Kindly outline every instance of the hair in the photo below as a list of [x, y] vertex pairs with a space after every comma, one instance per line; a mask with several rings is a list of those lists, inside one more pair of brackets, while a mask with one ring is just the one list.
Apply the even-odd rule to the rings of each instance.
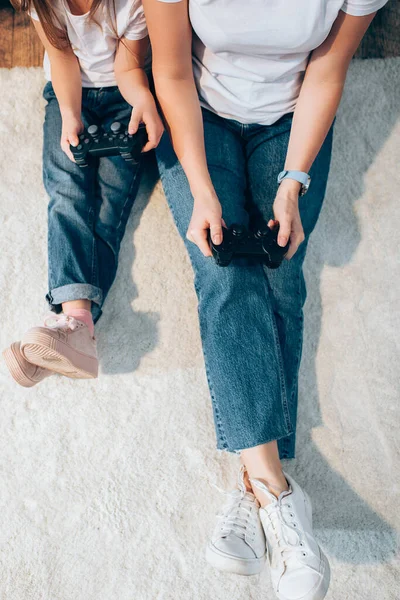
[[[67, 32], [65, 27], [60, 20], [54, 8], [54, 0], [10, 0], [12, 4], [17, 11], [26, 12], [29, 14], [34, 10], [37, 14], [45, 34], [47, 38], [54, 47], [61, 50], [67, 48], [70, 44]], [[89, 18], [96, 22], [95, 15], [99, 8], [103, 5], [106, 9], [106, 13], [114, 35], [118, 40], [115, 0], [93, 0], [89, 13]], [[97, 23], [101, 28], [101, 23]]]

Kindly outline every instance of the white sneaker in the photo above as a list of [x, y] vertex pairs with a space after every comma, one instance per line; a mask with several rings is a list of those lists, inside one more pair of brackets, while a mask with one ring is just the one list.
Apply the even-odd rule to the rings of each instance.
[[220, 570], [243, 575], [252, 575], [260, 573], [265, 564], [266, 556], [266, 545], [264, 532], [259, 517], [259, 504], [253, 493], [247, 492], [244, 482], [244, 468], [242, 465], [238, 478], [238, 489], [228, 492], [224, 492], [228, 497], [227, 503], [223, 507], [221, 513], [217, 515], [217, 524], [211, 540], [206, 549], [206, 560], [214, 567]]
[[271, 503], [260, 509], [260, 518], [263, 525], [266, 538], [268, 559], [270, 564], [272, 583], [277, 596], [281, 600], [321, 600], [325, 597], [328, 590], [330, 579], [330, 569], [328, 561], [315, 539], [312, 529], [312, 509], [309, 497], [292, 478], [284, 474], [289, 484], [289, 491], [282, 492], [278, 499], [274, 496], [262, 482], [256, 479], [251, 481], [252, 485], [263, 491], [270, 498]]

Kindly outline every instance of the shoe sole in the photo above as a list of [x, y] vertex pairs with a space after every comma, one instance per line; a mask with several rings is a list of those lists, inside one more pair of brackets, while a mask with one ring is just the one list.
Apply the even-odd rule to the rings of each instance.
[[97, 358], [83, 354], [67, 345], [62, 341], [38, 332], [28, 332], [24, 337], [21, 347], [21, 351], [28, 361], [36, 365], [49, 370], [73, 379], [86, 379], [97, 378], [98, 374], [98, 363]]
[[234, 558], [218, 551], [213, 545], [209, 544], [206, 549], [206, 554], [205, 556], [208, 563], [215, 568], [219, 570], [244, 576], [249, 576], [259, 574], [264, 568], [266, 560], [266, 554], [262, 558], [246, 559]]
[[[322, 578], [318, 586], [312, 590], [307, 594], [297, 600], [323, 600], [325, 597], [328, 591], [330, 583], [330, 567], [329, 562], [327, 558], [324, 553], [320, 549], [322, 560], [324, 564], [324, 569]], [[288, 600], [288, 598], [278, 593], [277, 595], [280, 600]]]
[[41, 381], [41, 379], [35, 380], [28, 376], [25, 371], [23, 361], [25, 360], [20, 351], [20, 342], [14, 342], [10, 347], [4, 350], [2, 354], [6, 365], [11, 375], [16, 382], [23, 387], [28, 388], [32, 387]]

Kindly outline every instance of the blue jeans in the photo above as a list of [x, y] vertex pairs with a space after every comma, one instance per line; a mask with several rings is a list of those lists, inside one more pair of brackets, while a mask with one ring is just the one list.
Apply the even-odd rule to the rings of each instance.
[[[299, 200], [300, 213], [306, 238], [293, 258], [284, 262], [278, 270], [269, 270], [260, 264], [250, 264], [237, 261], [224, 268], [218, 267], [212, 259], [206, 259], [197, 247], [185, 239], [193, 207], [193, 200], [186, 177], [174, 153], [168, 136], [164, 134], [156, 154], [163, 186], [178, 229], [185, 242], [194, 270], [202, 344], [214, 415], [218, 448], [234, 452], [277, 439], [281, 458], [293, 458], [295, 451], [295, 432], [297, 409], [298, 373], [302, 349], [303, 325], [303, 308], [306, 292], [302, 268], [309, 237], [317, 221], [324, 197], [329, 170], [332, 141], [331, 130], [311, 169], [312, 182], [308, 194]], [[272, 207], [277, 188], [276, 177], [284, 165], [293, 115], [287, 115], [271, 126], [247, 125], [219, 117], [203, 109], [204, 131], [208, 168], [221, 204], [226, 224], [240, 223], [247, 226], [267, 222], [273, 215]]]
[[[50, 199], [48, 210], [48, 237], [49, 291], [46, 297], [52, 310], [59, 313], [63, 302], [81, 299], [92, 300], [92, 311], [95, 322], [100, 316], [103, 303], [116, 275], [120, 245], [140, 181], [141, 166], [133, 166], [120, 157], [103, 157], [83, 170], [70, 160], [61, 149], [60, 144], [62, 121], [58, 102], [50, 82], [45, 85], [43, 96], [47, 102], [44, 127], [43, 166], [44, 184]], [[82, 119], [85, 126], [99, 122], [107, 131], [114, 120], [129, 122], [132, 108], [122, 97], [117, 87], [91, 89], [84, 87], [82, 95]]]

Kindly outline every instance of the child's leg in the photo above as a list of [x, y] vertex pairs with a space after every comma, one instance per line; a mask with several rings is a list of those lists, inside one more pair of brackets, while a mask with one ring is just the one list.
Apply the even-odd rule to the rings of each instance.
[[[99, 286], [102, 290], [104, 300], [114, 280], [117, 271], [119, 250], [126, 226], [138, 189], [141, 177], [142, 165], [134, 165], [117, 156], [100, 158], [99, 162], [96, 191], [96, 200], [97, 204], [95, 224], [95, 233], [98, 263], [98, 276]], [[98, 105], [97, 113], [104, 129], [108, 131], [115, 120], [128, 125], [131, 116], [132, 108], [123, 98], [117, 88], [106, 88], [102, 92]], [[96, 322], [100, 312], [96, 306], [93, 312]]]
[[[45, 187], [50, 197], [49, 210], [49, 291], [47, 298], [52, 309], [75, 319], [54, 320], [46, 326], [32, 329], [22, 339], [21, 350], [26, 358], [34, 364], [71, 377], [93, 377], [97, 375], [97, 358], [90, 309], [95, 321], [99, 318], [103, 301], [115, 277], [120, 244], [139, 184], [141, 167], [125, 162], [120, 156], [101, 159], [97, 169], [90, 167], [81, 169], [66, 157], [59, 145], [61, 130], [61, 117], [57, 100], [50, 84], [47, 84], [44, 96], [47, 101], [44, 135], [44, 155], [43, 162]], [[104, 90], [84, 90], [82, 118], [85, 126], [100, 122], [107, 130], [115, 119], [128, 124], [132, 108], [124, 101], [116, 87]], [[76, 327], [76, 321], [81, 323]]]
[[[50, 199], [48, 209], [48, 265], [49, 287], [47, 298], [52, 309], [56, 312], [61, 312], [62, 303], [79, 300], [84, 300], [100, 304], [102, 300], [102, 292], [98, 285], [96, 246], [94, 235], [94, 224], [96, 208], [95, 190], [96, 180], [96, 169], [90, 166], [83, 169], [79, 167], [68, 158], [60, 147], [62, 120], [57, 100], [50, 83], [45, 88], [44, 96], [47, 101], [44, 129], [43, 152], [43, 175], [45, 187]], [[87, 94], [84, 89], [83, 98], [82, 117], [86, 127], [93, 120], [86, 106]]]
[[[44, 184], [50, 199], [48, 210], [48, 243], [49, 289], [47, 298], [53, 311], [59, 313], [64, 309], [63, 318], [46, 319], [44, 326], [32, 328], [21, 339], [21, 352], [28, 361], [40, 367], [74, 378], [96, 377], [98, 369], [96, 346], [90, 310], [92, 305], [102, 301], [102, 291], [98, 284], [96, 240], [94, 236], [96, 171], [95, 167], [80, 168], [65, 155], [60, 146], [62, 121], [58, 103], [51, 84], [46, 85], [44, 96], [47, 101], [44, 130], [43, 164]], [[86, 127], [94, 120], [88, 106], [93, 101], [91, 91], [83, 90], [82, 118]]]

